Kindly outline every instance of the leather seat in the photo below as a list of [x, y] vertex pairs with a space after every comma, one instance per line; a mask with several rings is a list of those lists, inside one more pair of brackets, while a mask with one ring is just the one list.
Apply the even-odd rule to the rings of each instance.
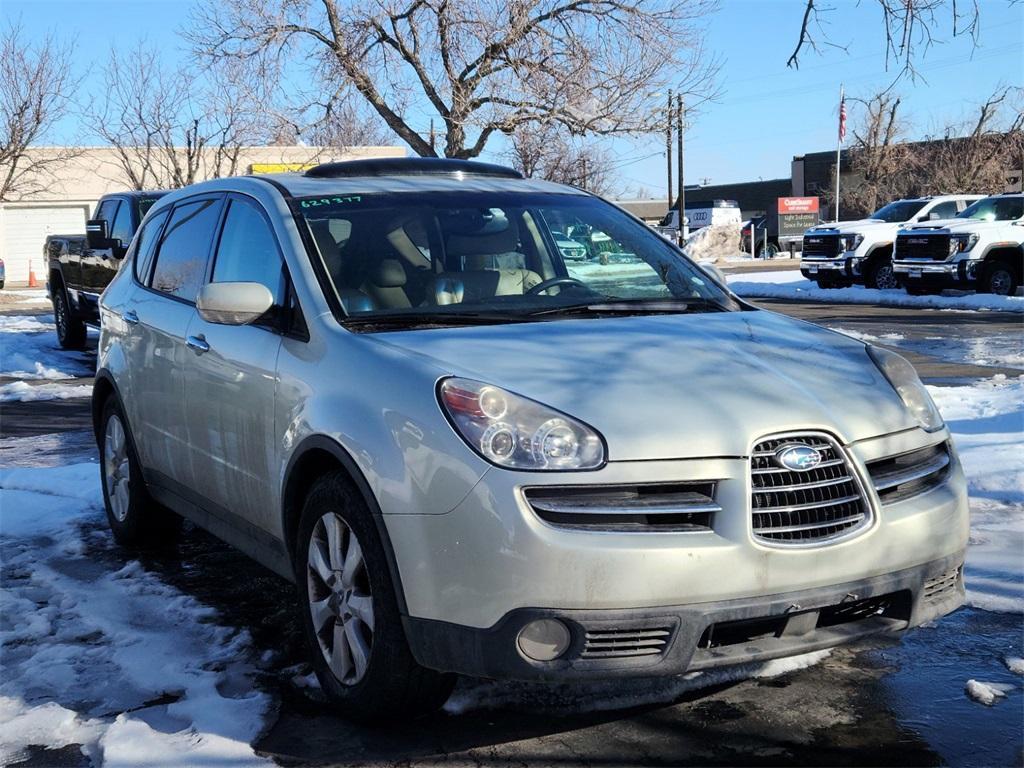
[[[427, 289], [426, 302], [440, 305], [480, 301], [497, 296], [522, 295], [542, 281], [541, 275], [520, 265], [525, 264], [525, 257], [518, 249], [518, 236], [510, 225], [500, 231], [478, 234], [451, 234], [446, 241], [446, 253], [449, 269], [435, 276]], [[454, 265], [461, 265], [461, 270], [450, 269]]]
[[387, 309], [407, 308], [413, 306], [405, 289], [408, 278], [405, 268], [398, 259], [382, 259], [375, 266], [371, 267], [369, 277], [361, 288], [362, 292], [371, 298], [377, 307]]

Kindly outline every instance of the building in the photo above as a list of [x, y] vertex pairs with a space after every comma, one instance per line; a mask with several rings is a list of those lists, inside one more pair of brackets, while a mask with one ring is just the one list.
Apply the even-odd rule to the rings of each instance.
[[[114, 147], [89, 147], [74, 151], [70, 159], [52, 167], [45, 179], [37, 179], [32, 191], [16, 200], [0, 202], [0, 256], [5, 261], [7, 285], [25, 284], [31, 267], [40, 282], [46, 280], [42, 259], [42, 247], [47, 235], [84, 233], [86, 221], [92, 213], [97, 200], [105, 194], [130, 188]], [[405, 156], [405, 149], [394, 146], [355, 147], [340, 151], [316, 147], [294, 146], [241, 147], [236, 167], [239, 174], [290, 170], [323, 161]], [[67, 152], [64, 147], [38, 147], [30, 151], [41, 153]]]

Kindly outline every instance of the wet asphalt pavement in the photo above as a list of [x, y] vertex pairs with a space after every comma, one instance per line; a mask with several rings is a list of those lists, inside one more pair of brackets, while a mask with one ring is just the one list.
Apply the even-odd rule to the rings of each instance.
[[[270, 652], [257, 684], [272, 692], [279, 704], [256, 748], [283, 765], [384, 764], [523, 765], [931, 765], [1000, 766], [1024, 764], [1024, 703], [1019, 680], [1004, 668], [1003, 657], [1024, 655], [1024, 617], [963, 608], [937, 625], [914, 630], [900, 642], [879, 638], [836, 650], [814, 666], [773, 677], [730, 682], [658, 701], [650, 682], [617, 684], [613, 700], [606, 687], [513, 685], [491, 687], [479, 681], [461, 681], [458, 692], [479, 702], [461, 714], [444, 713], [386, 730], [361, 728], [331, 714], [313, 692], [292, 682], [305, 660], [290, 585], [199, 530], [191, 530], [174, 551], [157, 554], [122, 553], [104, 536], [92, 536], [92, 562], [114, 571], [135, 557], [164, 580], [218, 610], [221, 622], [249, 630], [258, 653]], [[907, 356], [930, 383], [956, 383], [997, 374], [1024, 375], [1024, 319], [1019, 315], [763, 301], [762, 306], [830, 327], [867, 334]], [[87, 400], [3, 403], [0, 421], [0, 465], [65, 463], [94, 456]], [[1015, 692], [993, 708], [969, 700], [962, 690], [968, 678], [1015, 684]], [[79, 764], [82, 756], [65, 750], [35, 754], [36, 765]], [[605, 706], [633, 692], [638, 706], [606, 710]]]

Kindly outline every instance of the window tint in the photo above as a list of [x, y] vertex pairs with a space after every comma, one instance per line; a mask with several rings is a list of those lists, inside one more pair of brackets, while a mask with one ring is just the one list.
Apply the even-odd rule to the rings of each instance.
[[956, 201], [947, 201], [938, 204], [929, 211], [928, 218], [934, 220], [952, 218], [956, 216], [958, 212]]
[[204, 281], [205, 271], [210, 245], [219, 217], [221, 201], [208, 199], [176, 206], [162, 238], [151, 283], [154, 288], [194, 303], [199, 289]]
[[96, 219], [102, 219], [107, 221], [109, 225], [113, 218], [119, 201], [115, 198], [104, 201], [100, 204], [96, 214]]
[[131, 207], [128, 202], [122, 202], [119, 206], [113, 222], [110, 228], [110, 237], [116, 240], [120, 240], [122, 247], [127, 248], [131, 240], [132, 236]]
[[276, 305], [283, 306], [284, 292], [283, 263], [272, 230], [255, 203], [238, 198], [230, 201], [214, 264], [212, 282], [257, 282], [266, 286], [274, 297]]
[[155, 248], [156, 239], [168, 215], [168, 211], [161, 211], [144, 224], [140, 230], [136, 244], [134, 260], [136, 278], [145, 283], [148, 277]]

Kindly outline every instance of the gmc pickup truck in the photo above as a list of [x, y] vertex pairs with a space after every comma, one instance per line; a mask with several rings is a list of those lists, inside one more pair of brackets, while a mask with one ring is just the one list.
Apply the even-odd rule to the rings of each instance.
[[132, 191], [105, 195], [98, 203], [92, 219], [87, 222], [85, 235], [47, 235], [44, 247], [44, 263], [48, 264], [47, 287], [53, 306], [58, 339], [63, 348], [78, 349], [85, 345], [86, 325], [99, 326], [98, 298], [117, 272], [134, 234], [146, 212], [166, 191]]
[[900, 285], [893, 270], [892, 257], [895, 237], [900, 228], [916, 222], [926, 222], [953, 218], [983, 195], [958, 194], [898, 200], [890, 203], [875, 212], [867, 219], [823, 224], [806, 231], [804, 238], [800, 270], [804, 276], [817, 282], [820, 288], [845, 287], [855, 283], [864, 285], [868, 288], [893, 289]]
[[909, 294], [924, 294], [940, 291], [945, 288], [957, 288], [998, 295], [1015, 295], [1024, 278], [1024, 194], [1008, 193], [980, 200], [952, 219], [910, 226], [900, 231], [896, 239], [893, 270]]

